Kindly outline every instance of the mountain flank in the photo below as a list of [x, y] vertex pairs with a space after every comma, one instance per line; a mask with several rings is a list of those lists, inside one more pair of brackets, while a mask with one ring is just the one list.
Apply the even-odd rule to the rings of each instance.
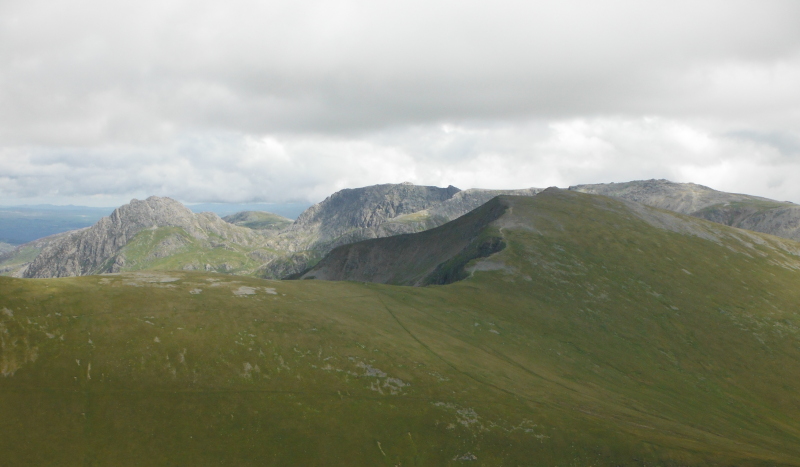
[[313, 265], [335, 247], [364, 240], [424, 231], [447, 223], [477, 208], [499, 194], [515, 194], [525, 196], [534, 196], [542, 190], [537, 188], [513, 190], [496, 190], [474, 189], [462, 191], [452, 186], [445, 188], [417, 186], [407, 183], [396, 185], [381, 185], [340, 191], [304, 212], [291, 227], [277, 235], [272, 243], [275, 249], [290, 252], [284, 259], [279, 259], [265, 266], [262, 275], [269, 278], [281, 278], [297, 275]]
[[472, 259], [485, 256], [500, 250], [505, 246], [498, 232], [487, 229], [491, 223], [503, 215], [509, 207], [505, 197], [495, 197], [480, 207], [444, 225], [415, 234], [404, 234], [385, 238], [370, 240], [339, 246], [326, 255], [324, 259], [299, 278], [303, 279], [348, 280], [385, 283], [399, 285], [418, 285], [445, 284], [467, 277], [463, 267]]
[[[501, 251], [507, 244], [505, 233], [510, 229], [536, 232], [541, 217], [536, 211], [537, 207], [556, 200], [563, 203], [585, 203], [607, 208], [602, 197], [577, 198], [577, 190], [568, 191], [552, 187], [541, 192], [535, 197], [498, 196], [479, 208], [449, 223], [424, 232], [360, 242], [341, 246], [333, 250], [316, 265], [298, 277], [302, 279], [345, 280], [402, 285], [419, 285], [445, 284], [466, 278], [471, 272], [496, 269], [505, 270], [506, 266], [492, 255]], [[624, 200], [622, 204], [609, 204], [610, 208], [636, 218], [652, 227], [721, 244], [726, 241], [732, 241], [740, 247], [750, 248], [754, 244], [771, 248], [793, 262], [800, 253], [799, 244], [777, 238], [724, 227], [719, 224]]]

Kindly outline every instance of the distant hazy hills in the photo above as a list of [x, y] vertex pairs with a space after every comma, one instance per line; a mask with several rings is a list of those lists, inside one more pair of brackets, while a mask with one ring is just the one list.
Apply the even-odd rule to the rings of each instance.
[[[35, 206], [0, 206], [0, 242], [5, 242], [15, 246], [67, 231], [91, 226], [103, 217], [109, 215], [114, 208], [100, 208], [72, 206], [33, 205]], [[0, 253], [4, 252], [0, 248]]]
[[[194, 213], [173, 199], [152, 197], [123, 206], [91, 227], [38, 240], [0, 254], [0, 273], [21, 277], [56, 277], [151, 269], [212, 271], [269, 278], [282, 278], [300, 274], [315, 264], [336, 247], [362, 241], [424, 231], [440, 226], [473, 210], [499, 195], [535, 196], [542, 189], [494, 190], [443, 188], [402, 183], [341, 190], [307, 209], [294, 221], [272, 213], [247, 211], [220, 218], [214, 213]], [[663, 179], [623, 183], [572, 186], [570, 190], [615, 197], [724, 224], [793, 239], [800, 240], [800, 206], [753, 196], [720, 192], [700, 185], [673, 183]], [[347, 255], [360, 255], [361, 247], [354, 247]], [[417, 277], [423, 283], [434, 279]]]
[[[329, 201], [307, 218], [321, 223], [304, 238], [298, 223], [275, 235], [227, 224], [217, 217], [185, 214], [178, 203], [158, 198], [135, 202], [91, 229], [75, 233], [62, 243], [77, 271], [81, 261], [126, 256], [121, 274], [34, 280], [0, 277], [0, 456], [3, 465], [461, 466], [800, 466], [800, 242], [736, 228], [626, 200], [552, 188], [533, 196], [499, 196], [452, 222], [418, 233], [373, 239], [333, 249], [306, 277], [446, 286], [399, 287], [373, 283], [314, 280], [272, 281], [194, 271], [124, 271], [134, 261], [172, 261], [184, 254], [203, 255], [207, 264], [283, 241], [305, 248], [317, 239], [330, 244], [354, 231], [380, 233], [380, 218], [397, 219], [396, 194], [442, 196], [437, 189], [387, 186], [348, 191], [341, 201], [367, 216], [344, 214], [335, 230], [321, 225], [336, 205]], [[463, 192], [458, 192], [411, 220], [419, 222]], [[359, 211], [361, 196], [382, 209]]]

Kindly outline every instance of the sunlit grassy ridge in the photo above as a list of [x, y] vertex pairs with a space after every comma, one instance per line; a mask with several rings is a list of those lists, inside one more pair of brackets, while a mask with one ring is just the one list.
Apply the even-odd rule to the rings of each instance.
[[145, 464], [308, 465], [800, 465], [800, 407], [797, 402], [800, 367], [800, 331], [797, 243], [749, 233], [678, 216], [672, 231], [655, 227], [619, 201], [574, 193], [552, 192], [532, 198], [503, 198], [510, 210], [491, 227], [500, 230], [508, 246], [490, 259], [496, 269], [447, 286], [417, 288], [343, 282], [261, 280], [201, 273], [149, 272], [49, 280], [0, 279], [0, 366], [0, 453], [8, 465], [140, 465]]

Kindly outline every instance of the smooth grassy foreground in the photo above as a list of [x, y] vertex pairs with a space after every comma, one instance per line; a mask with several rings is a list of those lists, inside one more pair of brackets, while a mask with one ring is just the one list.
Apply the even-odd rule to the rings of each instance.
[[712, 226], [724, 235], [708, 239], [653, 227], [617, 201], [572, 193], [559, 193], [525, 200], [511, 199], [511, 216], [501, 229], [508, 247], [490, 258], [495, 269], [447, 286], [418, 288], [342, 282], [272, 281], [199, 273], [145, 272], [51, 280], [0, 279], [0, 459], [7, 465], [665, 465], [800, 465], [800, 406], [797, 399], [800, 370], [798, 258], [774, 247], [781, 240]]

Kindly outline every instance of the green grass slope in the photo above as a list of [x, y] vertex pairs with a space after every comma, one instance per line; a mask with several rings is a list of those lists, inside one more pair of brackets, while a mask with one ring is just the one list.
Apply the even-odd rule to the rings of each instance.
[[503, 236], [507, 248], [476, 265], [471, 278], [445, 286], [411, 287], [328, 281], [271, 281], [202, 273], [146, 272], [46, 280], [0, 279], [0, 459], [6, 465], [583, 465], [744, 466], [800, 465], [800, 340], [798, 244], [768, 236], [746, 233], [696, 219], [637, 208], [607, 198], [552, 190], [534, 198], [502, 198], [508, 209], [493, 224]]
[[250, 247], [235, 243], [212, 235], [209, 240], [195, 238], [180, 227], [159, 227], [138, 232], [117, 254], [100, 267], [97, 271], [107, 271], [116, 261], [120, 272], [151, 270], [201, 270], [239, 275], [255, 275], [265, 260], [279, 256], [274, 250], [258, 246]]

